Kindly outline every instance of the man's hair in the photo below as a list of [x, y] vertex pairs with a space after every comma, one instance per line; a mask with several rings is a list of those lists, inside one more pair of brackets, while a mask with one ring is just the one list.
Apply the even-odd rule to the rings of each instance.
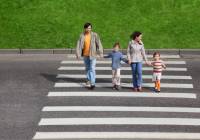
[[130, 37], [131, 39], [135, 40], [135, 38], [140, 36], [142, 33], [138, 31], [136, 31], [132, 33]]
[[113, 45], [113, 47], [114, 49], [117, 45], [120, 49], [120, 44], [121, 43], [117, 42]]
[[88, 22], [89, 23], [85, 23], [84, 25], [84, 29], [88, 28], [90, 25], [92, 28], [92, 24]]
[[160, 56], [160, 53], [158, 52], [154, 52], [153, 55], [154, 58], [157, 54], [158, 55]]

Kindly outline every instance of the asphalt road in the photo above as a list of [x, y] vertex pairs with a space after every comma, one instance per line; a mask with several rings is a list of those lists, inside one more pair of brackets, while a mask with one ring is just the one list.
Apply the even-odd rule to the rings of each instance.
[[[193, 93], [197, 98], [164, 98], [130, 97], [117, 97], [111, 96], [107, 97], [91, 96], [85, 96], [51, 97], [47, 96], [49, 92], [63, 91], [68, 92], [90, 92], [88, 89], [81, 87], [69, 87], [55, 88], [54, 86], [56, 82], [77, 83], [84, 82], [84, 78], [56, 78], [57, 74], [66, 74], [71, 75], [84, 74], [84, 71], [58, 71], [59, 66], [65, 66], [69, 67], [74, 66], [80, 67], [83, 64], [61, 64], [61, 61], [66, 60], [72, 60], [65, 55], [43, 55], [40, 54], [36, 55], [0, 55], [0, 140], [31, 140], [35, 136], [36, 132], [103, 132], [178, 132], [200, 133], [200, 125], [134, 125], [136, 124], [130, 125], [127, 124], [117, 125], [106, 124], [98, 125], [38, 125], [42, 118], [109, 118], [120, 118], [125, 117], [140, 118], [144, 117], [151, 118], [200, 118], [200, 113], [176, 112], [154, 112], [126, 111], [127, 112], [119, 111], [94, 111], [96, 112], [90, 111], [72, 111], [66, 112], [58, 111], [54, 112], [48, 111], [42, 111], [43, 107], [48, 106], [117, 106], [140, 107], [144, 106], [151, 107], [187, 107], [200, 108], [200, 73], [200, 58], [186, 58], [174, 59], [172, 60], [185, 61], [187, 65], [168, 65], [168, 67], [182, 67], [187, 68], [187, 71], [167, 71], [162, 74], [165, 75], [178, 75], [191, 76], [192, 80], [166, 79], [162, 79], [163, 83], [180, 84], [189, 84], [193, 85], [193, 88], [162, 88], [162, 92], [167, 93]], [[119, 94], [108, 87], [99, 87], [92, 92], [106, 92]], [[110, 71], [99, 70], [96, 75], [106, 74], [109, 75]], [[108, 83], [112, 81], [109, 79], [99, 79], [96, 81], [102, 83]], [[132, 92], [130, 88], [123, 88], [119, 92]], [[152, 88], [144, 88], [144, 92], [150, 93]], [[100, 64], [96, 66], [109, 67], [110, 65], [108, 64]], [[130, 71], [122, 71], [121, 75], [130, 74]], [[122, 79], [123, 82], [129, 82], [131, 79]], [[151, 71], [145, 71], [144, 74], [151, 74]], [[148, 79], [144, 81], [149, 83], [152, 81]]]

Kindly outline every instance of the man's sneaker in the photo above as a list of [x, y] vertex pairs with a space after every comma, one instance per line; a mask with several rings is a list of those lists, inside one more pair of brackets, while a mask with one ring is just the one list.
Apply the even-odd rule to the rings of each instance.
[[90, 81], [87, 81], [85, 84], [86, 87], [90, 87]]
[[90, 88], [92, 91], [95, 87], [95, 85], [91, 85]]

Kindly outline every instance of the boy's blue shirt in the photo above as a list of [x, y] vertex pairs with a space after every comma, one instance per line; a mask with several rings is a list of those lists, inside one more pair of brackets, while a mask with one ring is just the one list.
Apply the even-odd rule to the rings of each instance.
[[121, 67], [121, 63], [119, 62], [124, 61], [126, 64], [127, 62], [127, 61], [124, 57], [123, 59], [123, 54], [122, 53], [118, 51], [116, 52], [117, 51], [113, 51], [106, 56], [103, 57], [106, 58], [112, 58], [112, 64], [111, 65], [113, 70], [117, 69]]

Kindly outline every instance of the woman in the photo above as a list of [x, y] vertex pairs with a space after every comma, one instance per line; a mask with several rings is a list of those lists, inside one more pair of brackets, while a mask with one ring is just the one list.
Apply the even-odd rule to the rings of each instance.
[[144, 46], [141, 40], [142, 38], [142, 33], [137, 31], [136, 31], [132, 33], [131, 38], [132, 40], [129, 42], [127, 50], [128, 63], [131, 65], [132, 71], [133, 90], [136, 91], [142, 91], [142, 63], [144, 59], [147, 65], [148, 64], [147, 59], [145, 52]]

